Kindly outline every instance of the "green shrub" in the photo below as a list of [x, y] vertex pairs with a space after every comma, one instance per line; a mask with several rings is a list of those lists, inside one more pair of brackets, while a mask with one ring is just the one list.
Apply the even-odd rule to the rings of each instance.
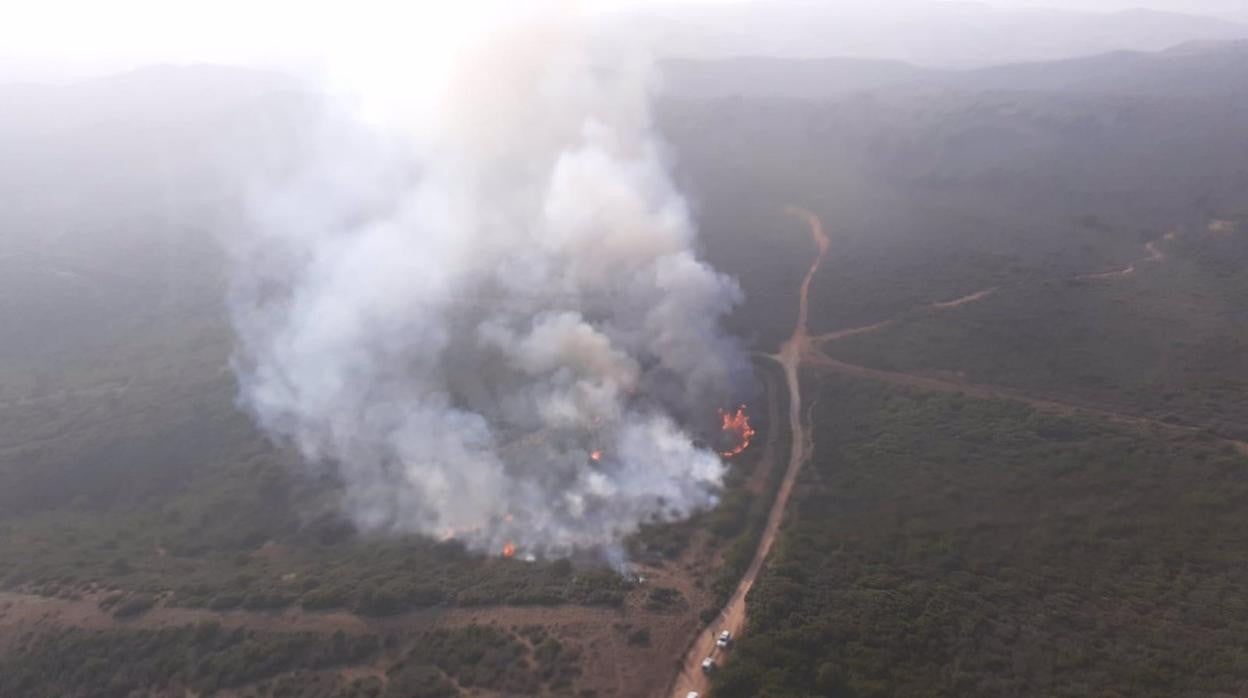
[[147, 595], [134, 595], [127, 598], [116, 605], [113, 610], [113, 616], [117, 618], [127, 618], [136, 616], [146, 612], [155, 605], [155, 599]]

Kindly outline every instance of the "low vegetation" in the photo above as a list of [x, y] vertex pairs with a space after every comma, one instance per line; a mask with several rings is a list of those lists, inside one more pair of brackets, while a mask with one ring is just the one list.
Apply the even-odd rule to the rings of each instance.
[[[115, 588], [149, 598], [160, 594], [165, 604], [226, 610], [235, 609], [261, 610], [300, 606], [308, 610], [349, 609], [364, 615], [387, 615], [434, 606], [561, 604], [618, 605], [632, 585], [606, 567], [575, 569], [568, 560], [529, 563], [518, 560], [492, 559], [466, 551], [460, 543], [415, 537], [376, 539], [356, 534], [350, 525], [331, 514], [302, 524], [288, 493], [298, 487], [299, 474], [274, 468], [226, 469], [220, 478], [196, 483], [156, 508], [65, 508], [0, 522], [0, 583], [44, 595], [72, 597]], [[116, 613], [139, 612], [125, 604]]]
[[[116, 698], [182, 691], [210, 697], [221, 692], [259, 698], [309, 697], [316, 698], [434, 698], [460, 695], [461, 690], [481, 689], [506, 695], [527, 695], [567, 691], [579, 673], [579, 649], [565, 645], [539, 627], [520, 628], [515, 632], [477, 625], [403, 635], [365, 635], [257, 632], [205, 624], [156, 630], [117, 629], [105, 632], [65, 629], [37, 635], [0, 660], [0, 695], [39, 697], [86, 695]], [[362, 671], [343, 672], [352, 666]]]
[[148, 693], [156, 689], [192, 691], [201, 695], [212, 695], [223, 689], [239, 688], [269, 679], [298, 668], [314, 671], [366, 661], [379, 655], [381, 644], [374, 636], [351, 637], [340, 634], [328, 637], [311, 634], [276, 634], [224, 629], [214, 623], [156, 630], [119, 630], [104, 632], [65, 628], [37, 635], [22, 647], [0, 659], [0, 695], [25, 696], [32, 698], [78, 695], [121, 698]]
[[1154, 242], [1166, 257], [1161, 261], [1139, 262], [1132, 274], [1103, 278], [1057, 277], [1005, 288], [987, 299], [939, 314], [919, 309], [888, 329], [831, 343], [828, 352], [847, 361], [883, 369], [959, 376], [971, 381], [1012, 387], [1037, 396], [1048, 395], [1213, 431], [1233, 439], [1248, 440], [1248, 279], [1248, 227], [1231, 218]]
[[842, 695], [847, 696], [1036, 696], [1234, 694], [1248, 681], [1248, 582], [1247, 459], [1214, 437], [1112, 426], [1096, 421], [1038, 413], [1020, 404], [975, 400], [956, 395], [919, 393], [857, 380], [829, 377], [818, 384], [814, 417], [816, 438], [815, 455], [804, 471], [782, 538], [749, 599], [748, 629], [715, 683], [716, 696]]

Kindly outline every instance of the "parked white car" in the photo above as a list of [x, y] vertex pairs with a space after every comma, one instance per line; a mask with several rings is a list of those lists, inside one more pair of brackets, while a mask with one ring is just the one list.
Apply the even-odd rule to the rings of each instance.
[[700, 698], [700, 693], [699, 693], [695, 691], [691, 691], [686, 694], [686, 698]]
[[701, 668], [704, 673], [711, 673], [715, 670], [716, 666], [715, 660], [711, 657], [708, 657], [703, 660], [701, 664]]
[[727, 630], [723, 630], [719, 635], [716, 641], [717, 646], [720, 648], [726, 648], [731, 644], [732, 638], [731, 632]]

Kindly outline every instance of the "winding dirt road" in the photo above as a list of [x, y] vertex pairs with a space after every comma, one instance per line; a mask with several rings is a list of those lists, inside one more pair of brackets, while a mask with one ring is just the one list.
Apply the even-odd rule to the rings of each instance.
[[[813, 278], [826, 256], [830, 243], [816, 214], [791, 205], [785, 211], [806, 221], [818, 252], [801, 285], [798, 318], [793, 334], [772, 357], [783, 368], [789, 395], [789, 418], [792, 436], [790, 456], [784, 479], [770, 511], [766, 527], [750, 565], [724, 609], [691, 644], [669, 694], [675, 698], [685, 698], [691, 691], [705, 694], [710, 680], [701, 670], [701, 662], [709, 656], [721, 664], [725, 653], [714, 644], [720, 631], [729, 630], [736, 638], [745, 627], [746, 599], [778, 534], [795, 481], [802, 465], [813, 453], [813, 438], [804, 427], [799, 371], [804, 361], [812, 367], [929, 391], [956, 392], [982, 399], [1002, 399], [1022, 402], [1035, 409], [1065, 414], [1079, 412], [1121, 424], [1156, 427], [1173, 432], [1198, 432], [1198, 428], [1051, 399], [1034, 397], [1001, 387], [938, 379], [926, 376], [867, 368], [834, 359], [821, 350], [822, 344], [882, 330], [896, 324], [896, 318], [810, 337], [808, 330], [809, 289]], [[1145, 244], [1146, 257], [1130, 262], [1124, 268], [1077, 277], [1085, 279], [1118, 278], [1132, 275], [1142, 263], [1161, 263], [1166, 257], [1156, 242]], [[987, 299], [1000, 290], [995, 287], [976, 291], [955, 299], [930, 303], [925, 307], [936, 312], [958, 308]], [[1248, 442], [1228, 441], [1247, 456]], [[1170, 241], [1176, 235], [1171, 231], [1161, 241]]]
[[[1023, 403], [1036, 410], [1065, 415], [1080, 413], [1118, 424], [1133, 426], [1149, 426], [1173, 433], [1185, 433], [1194, 434], [1203, 431], [1200, 427], [1171, 423], [1143, 416], [1109, 410], [1072, 402], [1036, 397], [1004, 387], [943, 379], [914, 374], [870, 368], [844, 362], [813, 349], [805, 357], [809, 365], [813, 368], [931, 392], [957, 393], [983, 400], [1005, 400]], [[1231, 440], [1226, 441], [1248, 455], [1248, 444]]]
[[799, 370], [802, 360], [809, 352], [810, 340], [807, 327], [809, 287], [815, 274], [825, 258], [830, 244], [818, 217], [809, 211], [790, 206], [785, 211], [806, 221], [818, 252], [801, 285], [798, 318], [793, 334], [782, 346], [779, 353], [770, 357], [779, 363], [783, 370], [789, 399], [788, 412], [792, 442], [789, 451], [789, 458], [784, 477], [771, 508], [757, 548], [750, 564], [727, 603], [713, 622], [709, 624], [691, 644], [681, 664], [681, 670], [673, 682], [670, 694], [676, 698], [684, 698], [691, 692], [706, 693], [710, 678], [700, 670], [702, 661], [709, 656], [719, 662], [724, 651], [717, 647], [716, 639], [721, 631], [727, 630], [737, 638], [746, 624], [746, 599], [776, 539], [800, 468], [813, 452], [813, 439], [807, 434], [802, 421], [802, 403], [799, 378]]
[[[1120, 269], [1083, 275], [1076, 278], [1083, 279], [1119, 278], [1129, 276], [1135, 273], [1141, 264], [1148, 263], [1158, 263], [1164, 261], [1165, 255], [1158, 246], [1157, 241], [1151, 241], [1145, 244], [1145, 251], [1147, 256], [1132, 262]], [[1175, 238], [1176, 233], [1172, 230], [1163, 236], [1162, 241], [1169, 242]]]
[[[1081, 413], [1115, 423], [1136, 426], [1149, 426], [1173, 433], [1197, 433], [1205, 430], [1198, 426], [1175, 424], [1157, 419], [1049, 397], [1035, 397], [1010, 388], [918, 374], [876, 369], [839, 360], [822, 351], [822, 345], [851, 337], [875, 333], [895, 325], [898, 319], [894, 318], [864, 326], [845, 329], [820, 335], [805, 347], [804, 358], [812, 368], [840, 373], [932, 392], [955, 392], [981, 399], [1010, 400], [1024, 403], [1036, 410], [1067, 415]], [[1142, 263], [1162, 263], [1167, 257], [1155, 240], [1144, 245], [1146, 256], [1116, 270], [1082, 275], [1078, 279], [1098, 279], [1121, 278], [1134, 274]], [[989, 298], [999, 290], [993, 286], [950, 301], [929, 303], [926, 307], [933, 311], [953, 309]], [[1248, 442], [1222, 438], [1244, 455], [1248, 455]], [[1168, 232], [1159, 242], [1169, 242], [1175, 240], [1176, 232]]]
[[[785, 472], [751, 563], [718, 616], [700, 632], [689, 645], [668, 693], [676, 698], [684, 698], [691, 692], [706, 693], [710, 678], [700, 670], [703, 659], [711, 657], [722, 663], [732, 652], [718, 649], [714, 640], [723, 629], [738, 637], [746, 626], [746, 599], [774, 544], [802, 466], [814, 451], [813, 436], [806, 427], [799, 375], [803, 365], [929, 391], [958, 392], [977, 398], [1016, 400], [1042, 410], [1067, 413], [1079, 411], [1123, 424], [1159, 426], [1168, 430], [1193, 432], [1196, 428], [1049, 399], [1035, 398], [1004, 388], [863, 367], [834, 359], [821, 351], [821, 344], [880, 331], [897, 323], [897, 318], [811, 337], [808, 330], [809, 292], [814, 277], [827, 256], [830, 244], [819, 217], [803, 208], [787, 207], [786, 212], [806, 222], [817, 253], [800, 286], [797, 324], [776, 355], [768, 355], [783, 371], [787, 393], [791, 443]], [[0, 592], [0, 631], [0, 650], [8, 640], [50, 624], [104, 629], [124, 625], [136, 627], [163, 627], [212, 620], [225, 626], [284, 631], [314, 631], [341, 630], [347, 633], [377, 632], [420, 625], [449, 626], [495, 622], [507, 625], [545, 624], [555, 620], [565, 624], [599, 628], [613, 625], [624, 617], [619, 611], [579, 607], [558, 610], [526, 608], [444, 609], [416, 612], [387, 619], [364, 619], [348, 613], [310, 613], [294, 609], [280, 613], [226, 612], [159, 607], [133, 620], [119, 621], [100, 609], [94, 599], [68, 600]], [[1161, 262], [1165, 257], [1155, 242], [1146, 245], [1147, 257], [1118, 270], [1087, 275], [1080, 278], [1111, 278], [1131, 275], [1142, 262]], [[935, 312], [962, 307], [988, 298], [999, 290], [991, 287], [948, 301], [932, 302], [926, 307]], [[1247, 455], [1248, 443], [1232, 442]], [[771, 424], [781, 418], [773, 406]]]
[[[1117, 269], [1080, 275], [1073, 278], [1084, 280], [1093, 279], [1121, 278], [1134, 274], [1142, 263], [1159, 263], [1165, 260], [1166, 256], [1156, 241], [1150, 241], [1143, 246], [1146, 256], [1130, 262], [1125, 266]], [[869, 334], [889, 328], [897, 323], [898, 318], [891, 318], [868, 325], [843, 329], [821, 334], [812, 339], [818, 344], [837, 341], [860, 335]], [[929, 310], [935, 311], [950, 310], [981, 301], [993, 296], [1002, 289], [990, 286], [947, 301], [939, 301], [928, 303], [925, 307]], [[1169, 242], [1175, 239], [1176, 233], [1172, 231], [1163, 236], [1160, 242]]]
[[[806, 350], [811, 350], [824, 343], [837, 341], [856, 336], [878, 332], [895, 325], [898, 319], [894, 318], [864, 326], [848, 328], [819, 335], [813, 338], [813, 344], [808, 343]], [[935, 311], [953, 309], [985, 299], [995, 294], [998, 289], [994, 287], [977, 291], [961, 297], [947, 301], [932, 302], [925, 307]]]
[[982, 300], [990, 296], [996, 292], [997, 288], [987, 288], [949, 301], [937, 302], [931, 303], [929, 307], [935, 309], [950, 309], [959, 307]]

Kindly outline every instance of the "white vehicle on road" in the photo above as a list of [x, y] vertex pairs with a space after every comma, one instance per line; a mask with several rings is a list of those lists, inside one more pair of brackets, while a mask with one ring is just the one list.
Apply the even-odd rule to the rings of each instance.
[[726, 648], [732, 643], [732, 636], [731, 632], [727, 630], [723, 630], [716, 639], [716, 645], [720, 648]]
[[700, 698], [700, 694], [695, 691], [691, 691], [686, 694], [686, 698]]
[[703, 672], [709, 674], [713, 672], [716, 668], [716, 663], [713, 657], [708, 657], [703, 660], [701, 664], [701, 668]]

